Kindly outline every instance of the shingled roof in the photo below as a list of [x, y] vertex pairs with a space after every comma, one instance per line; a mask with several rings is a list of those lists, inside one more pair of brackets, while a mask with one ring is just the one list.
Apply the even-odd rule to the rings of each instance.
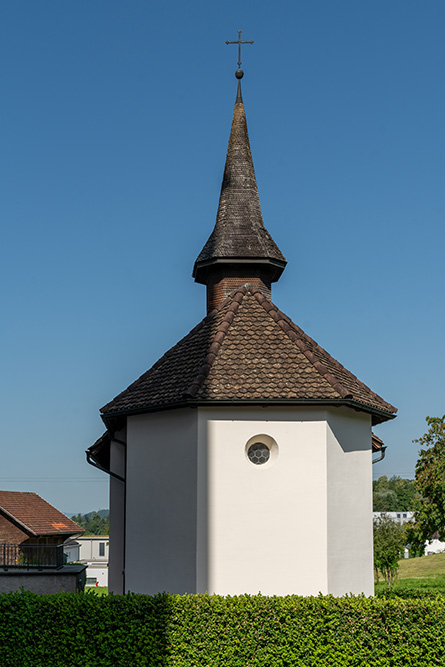
[[381, 451], [383, 449], [381, 448], [386, 449], [383, 440], [382, 440], [377, 436], [373, 433], [372, 434], [372, 449], [373, 453]]
[[0, 491], [0, 512], [17, 524], [32, 536], [48, 535], [65, 535], [67, 536], [85, 532], [82, 528], [34, 492], [4, 491]]
[[172, 348], [149, 370], [101, 410], [105, 424], [111, 417], [189, 404], [206, 404], [219, 405], [238, 403], [318, 404], [347, 405], [372, 414], [374, 424], [395, 417], [396, 409], [361, 382], [307, 335], [260, 292], [249, 284], [235, 291], [216, 309], [205, 318], [184, 338]]
[[193, 275], [198, 282], [205, 282], [200, 278], [201, 268], [219, 260], [252, 259], [270, 262], [280, 268], [279, 275], [286, 265], [286, 260], [264, 225], [263, 221], [248, 134], [245, 111], [239, 82], [225, 166], [215, 227], [195, 262]]

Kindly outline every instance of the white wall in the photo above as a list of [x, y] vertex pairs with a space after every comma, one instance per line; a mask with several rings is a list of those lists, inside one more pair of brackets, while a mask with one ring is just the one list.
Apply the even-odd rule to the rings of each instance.
[[[163, 591], [179, 594], [196, 591], [222, 594], [261, 593], [266, 595], [372, 593], [372, 516], [371, 433], [369, 416], [347, 409], [299, 408], [206, 408], [174, 410], [128, 417], [126, 520], [125, 590], [152, 594]], [[260, 441], [263, 434], [277, 443], [276, 457], [265, 465], [253, 465], [246, 456], [246, 443], [256, 435]]]
[[[82, 562], [91, 561], [99, 561], [108, 562], [109, 558], [109, 536], [89, 536], [85, 537], [77, 538], [80, 547], [79, 558]], [[101, 543], [103, 546], [104, 555], [100, 556], [100, 547]]]
[[343, 408], [329, 411], [327, 430], [327, 467], [328, 555], [328, 593], [338, 596], [348, 593], [364, 593], [372, 596], [374, 592], [372, 503], [372, 470], [371, 419], [368, 415]]
[[95, 586], [108, 587], [108, 567], [97, 563], [93, 565], [88, 565], [86, 572], [86, 586]]
[[443, 553], [445, 550], [445, 542], [439, 540], [435, 538], [429, 541], [426, 541], [425, 546], [425, 550], [424, 552], [425, 556], [431, 555], [439, 553]]
[[164, 591], [180, 594], [196, 592], [197, 438], [197, 410], [186, 409], [166, 411], [129, 417], [127, 424], [127, 480], [126, 518], [127, 540], [125, 572], [126, 590], [151, 594]]
[[[260, 409], [243, 410], [243, 419], [240, 410], [200, 410], [199, 437], [199, 459], [202, 464], [200, 471], [199, 507], [207, 507], [207, 514], [200, 514], [198, 527], [199, 563], [208, 562], [207, 571], [198, 572], [198, 590], [220, 594], [261, 593], [268, 595], [327, 593], [326, 458], [326, 424], [320, 417], [311, 412], [312, 421], [306, 421], [307, 414], [293, 414], [295, 421], [288, 421], [291, 413]], [[246, 444], [254, 435], [266, 434], [276, 441], [278, 448], [276, 459], [262, 465], [253, 465], [246, 456]], [[206, 466], [208, 477], [207, 489], [203, 487]]]
[[[286, 409], [200, 409], [199, 436], [198, 544], [198, 590], [227, 595], [245, 592], [282, 595], [293, 593], [305, 595], [323, 593], [344, 594], [349, 592], [373, 594], [371, 434], [370, 416], [347, 409], [290, 408]], [[245, 457], [246, 443], [255, 435], [267, 434], [277, 442], [278, 450], [275, 460], [257, 467]]]
[[[109, 591], [121, 595], [124, 591], [124, 570], [125, 566], [124, 555], [125, 513], [125, 484], [120, 480], [110, 476], [110, 523], [109, 574]], [[122, 444], [112, 441], [110, 447], [110, 469], [121, 477], [125, 477], [125, 448]], [[121, 431], [115, 434], [118, 440], [125, 441], [126, 437], [125, 431]]]
[[80, 559], [79, 554], [80, 550], [80, 546], [77, 541], [73, 540], [74, 539], [69, 539], [68, 543], [64, 543], [63, 549], [64, 553], [67, 559], [67, 563], [71, 563], [78, 562]]

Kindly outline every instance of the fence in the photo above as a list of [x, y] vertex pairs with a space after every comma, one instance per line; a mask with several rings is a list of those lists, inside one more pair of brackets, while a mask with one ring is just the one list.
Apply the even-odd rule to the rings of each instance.
[[0, 544], [0, 568], [7, 570], [11, 568], [32, 569], [56, 568], [57, 569], [61, 568], [64, 564], [63, 544], [57, 545], [30, 545]]

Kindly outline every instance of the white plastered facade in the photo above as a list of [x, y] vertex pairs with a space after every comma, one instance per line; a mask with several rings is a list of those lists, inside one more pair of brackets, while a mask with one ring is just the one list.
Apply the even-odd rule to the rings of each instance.
[[[180, 594], [202, 592], [230, 595], [260, 592], [265, 595], [373, 593], [371, 435], [371, 419], [369, 415], [346, 408], [300, 407], [237, 407], [230, 408], [190, 408], [128, 417], [127, 426], [125, 513], [122, 508], [123, 492], [111, 492], [110, 561], [110, 589], [154, 594], [163, 591]], [[246, 455], [250, 442], [264, 442], [272, 449], [268, 463], [255, 466]], [[118, 570], [119, 553], [123, 554], [124, 581]], [[111, 541], [112, 532], [120, 535], [121, 547]], [[118, 480], [113, 480], [113, 486], [124, 485]], [[113, 551], [117, 554], [114, 572]], [[113, 515], [117, 523], [113, 532]]]

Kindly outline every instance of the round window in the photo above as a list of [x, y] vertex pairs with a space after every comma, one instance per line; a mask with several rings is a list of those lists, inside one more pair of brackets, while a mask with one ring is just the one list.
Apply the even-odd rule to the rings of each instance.
[[270, 450], [268, 446], [263, 443], [257, 442], [249, 446], [247, 453], [249, 460], [256, 465], [260, 465], [265, 463], [269, 460], [270, 456]]

